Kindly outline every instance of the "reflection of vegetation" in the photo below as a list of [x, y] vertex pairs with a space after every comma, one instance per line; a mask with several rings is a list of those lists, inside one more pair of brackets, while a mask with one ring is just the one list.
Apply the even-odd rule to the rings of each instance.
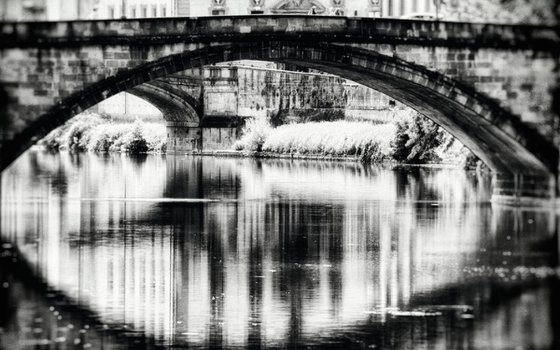
[[377, 125], [371, 123], [342, 121], [284, 125], [273, 129], [263, 120], [256, 120], [248, 123], [244, 131], [244, 136], [234, 147], [239, 150], [260, 151], [282, 154], [316, 155], [323, 156], [355, 156], [366, 162], [382, 161], [390, 156], [390, 141], [395, 133], [393, 124]]
[[40, 142], [50, 150], [70, 149], [68, 150], [102, 152], [113, 151], [133, 153], [160, 152], [165, 152], [166, 148], [166, 135], [165, 126], [154, 123], [145, 123], [138, 120], [133, 124], [121, 124], [110, 122], [105, 118], [96, 114], [83, 114], [71, 120], [63, 126], [54, 130]]

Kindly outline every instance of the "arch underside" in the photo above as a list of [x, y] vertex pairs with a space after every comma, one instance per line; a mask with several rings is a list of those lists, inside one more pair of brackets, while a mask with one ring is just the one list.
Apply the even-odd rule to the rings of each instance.
[[202, 114], [202, 107], [200, 102], [188, 93], [177, 88], [172, 83], [158, 79], [139, 85], [126, 91], [149, 102], [162, 112], [164, 119], [169, 123], [180, 123], [194, 127], [200, 125]]
[[[497, 102], [475, 91], [472, 87], [464, 85], [437, 72], [391, 57], [353, 47], [331, 44], [312, 46], [290, 42], [252, 42], [208, 47], [169, 56], [120, 73], [111, 78], [114, 82], [109, 89], [102, 81], [74, 94], [40, 118], [3, 147], [2, 170], [31, 145], [37, 137], [41, 137], [73, 116], [118, 92], [130, 90], [130, 85], [136, 85], [132, 91], [141, 94], [142, 88], [137, 85], [184, 70], [221, 62], [248, 59], [290, 63], [319, 70], [352, 80], [379, 91], [415, 109], [440, 125], [457, 138], [496, 171], [506, 173], [545, 176], [556, 173], [558, 154], [556, 148], [533, 128], [499, 106]], [[122, 87], [121, 91], [115, 91], [114, 85]], [[154, 84], [143, 84], [153, 90]]]

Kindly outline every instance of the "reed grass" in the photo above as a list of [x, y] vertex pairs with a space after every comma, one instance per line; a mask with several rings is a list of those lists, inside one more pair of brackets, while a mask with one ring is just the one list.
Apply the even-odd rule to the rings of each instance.
[[391, 124], [376, 124], [364, 122], [337, 121], [331, 122], [316, 122], [301, 124], [288, 124], [273, 129], [260, 119], [249, 122], [245, 129], [244, 135], [240, 141], [235, 145], [235, 149], [250, 151], [259, 151], [282, 154], [291, 154], [321, 156], [353, 156], [358, 157], [365, 162], [379, 162], [391, 156], [390, 144], [395, 135], [395, 126]]

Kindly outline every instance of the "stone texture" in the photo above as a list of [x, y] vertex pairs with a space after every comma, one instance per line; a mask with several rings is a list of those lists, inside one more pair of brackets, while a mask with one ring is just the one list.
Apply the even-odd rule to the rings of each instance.
[[[315, 120], [327, 120], [338, 114], [340, 118], [355, 119], [368, 119], [375, 118], [375, 114], [366, 112], [383, 111], [383, 119], [387, 119], [387, 109], [393, 109], [390, 98], [371, 89], [336, 76], [312, 73], [290, 72], [275, 69], [235, 66], [206, 67], [203, 72], [204, 98], [204, 112], [206, 116], [252, 118], [268, 118], [274, 122], [283, 116], [289, 115], [297, 120], [291, 120], [296, 122], [303, 118], [304, 113], [298, 113], [305, 111], [308, 115], [315, 116]], [[276, 124], [282, 124], [279, 120]]]
[[167, 122], [167, 134], [168, 138], [167, 145], [167, 153], [173, 154], [176, 153], [180, 153], [197, 152], [202, 150], [202, 129], [198, 127], [191, 127], [189, 123], [180, 123]]
[[206, 151], [225, 150], [231, 149], [231, 145], [239, 138], [240, 134], [240, 128], [234, 127], [224, 127], [220, 128], [214, 127], [212, 128], [202, 128], [202, 137], [203, 147], [202, 151]]
[[558, 168], [558, 116], [553, 109], [558, 103], [553, 92], [557, 89], [560, 42], [556, 28], [546, 27], [350, 18], [295, 16], [253, 16], [245, 17], [182, 18], [48, 23], [0, 23], [0, 102], [2, 106], [1, 165], [2, 170], [38, 139], [76, 114], [117, 93], [177, 72], [219, 62], [243, 59], [270, 60], [325, 71], [376, 89], [401, 102], [411, 106], [446, 128], [494, 169], [502, 173], [530, 176], [555, 176]]

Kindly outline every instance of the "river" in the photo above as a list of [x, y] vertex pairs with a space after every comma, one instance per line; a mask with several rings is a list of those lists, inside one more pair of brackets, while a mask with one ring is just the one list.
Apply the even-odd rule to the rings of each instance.
[[557, 217], [553, 210], [504, 207], [490, 203], [491, 185], [487, 179], [457, 169], [386, 168], [353, 163], [155, 155], [133, 157], [117, 154], [51, 154], [33, 149], [1, 175], [0, 347], [8, 349], [73, 347], [115, 349], [136, 347], [247, 348], [279, 348], [310, 347], [389, 349], [470, 349], [551, 348], [559, 346], [560, 324]]

